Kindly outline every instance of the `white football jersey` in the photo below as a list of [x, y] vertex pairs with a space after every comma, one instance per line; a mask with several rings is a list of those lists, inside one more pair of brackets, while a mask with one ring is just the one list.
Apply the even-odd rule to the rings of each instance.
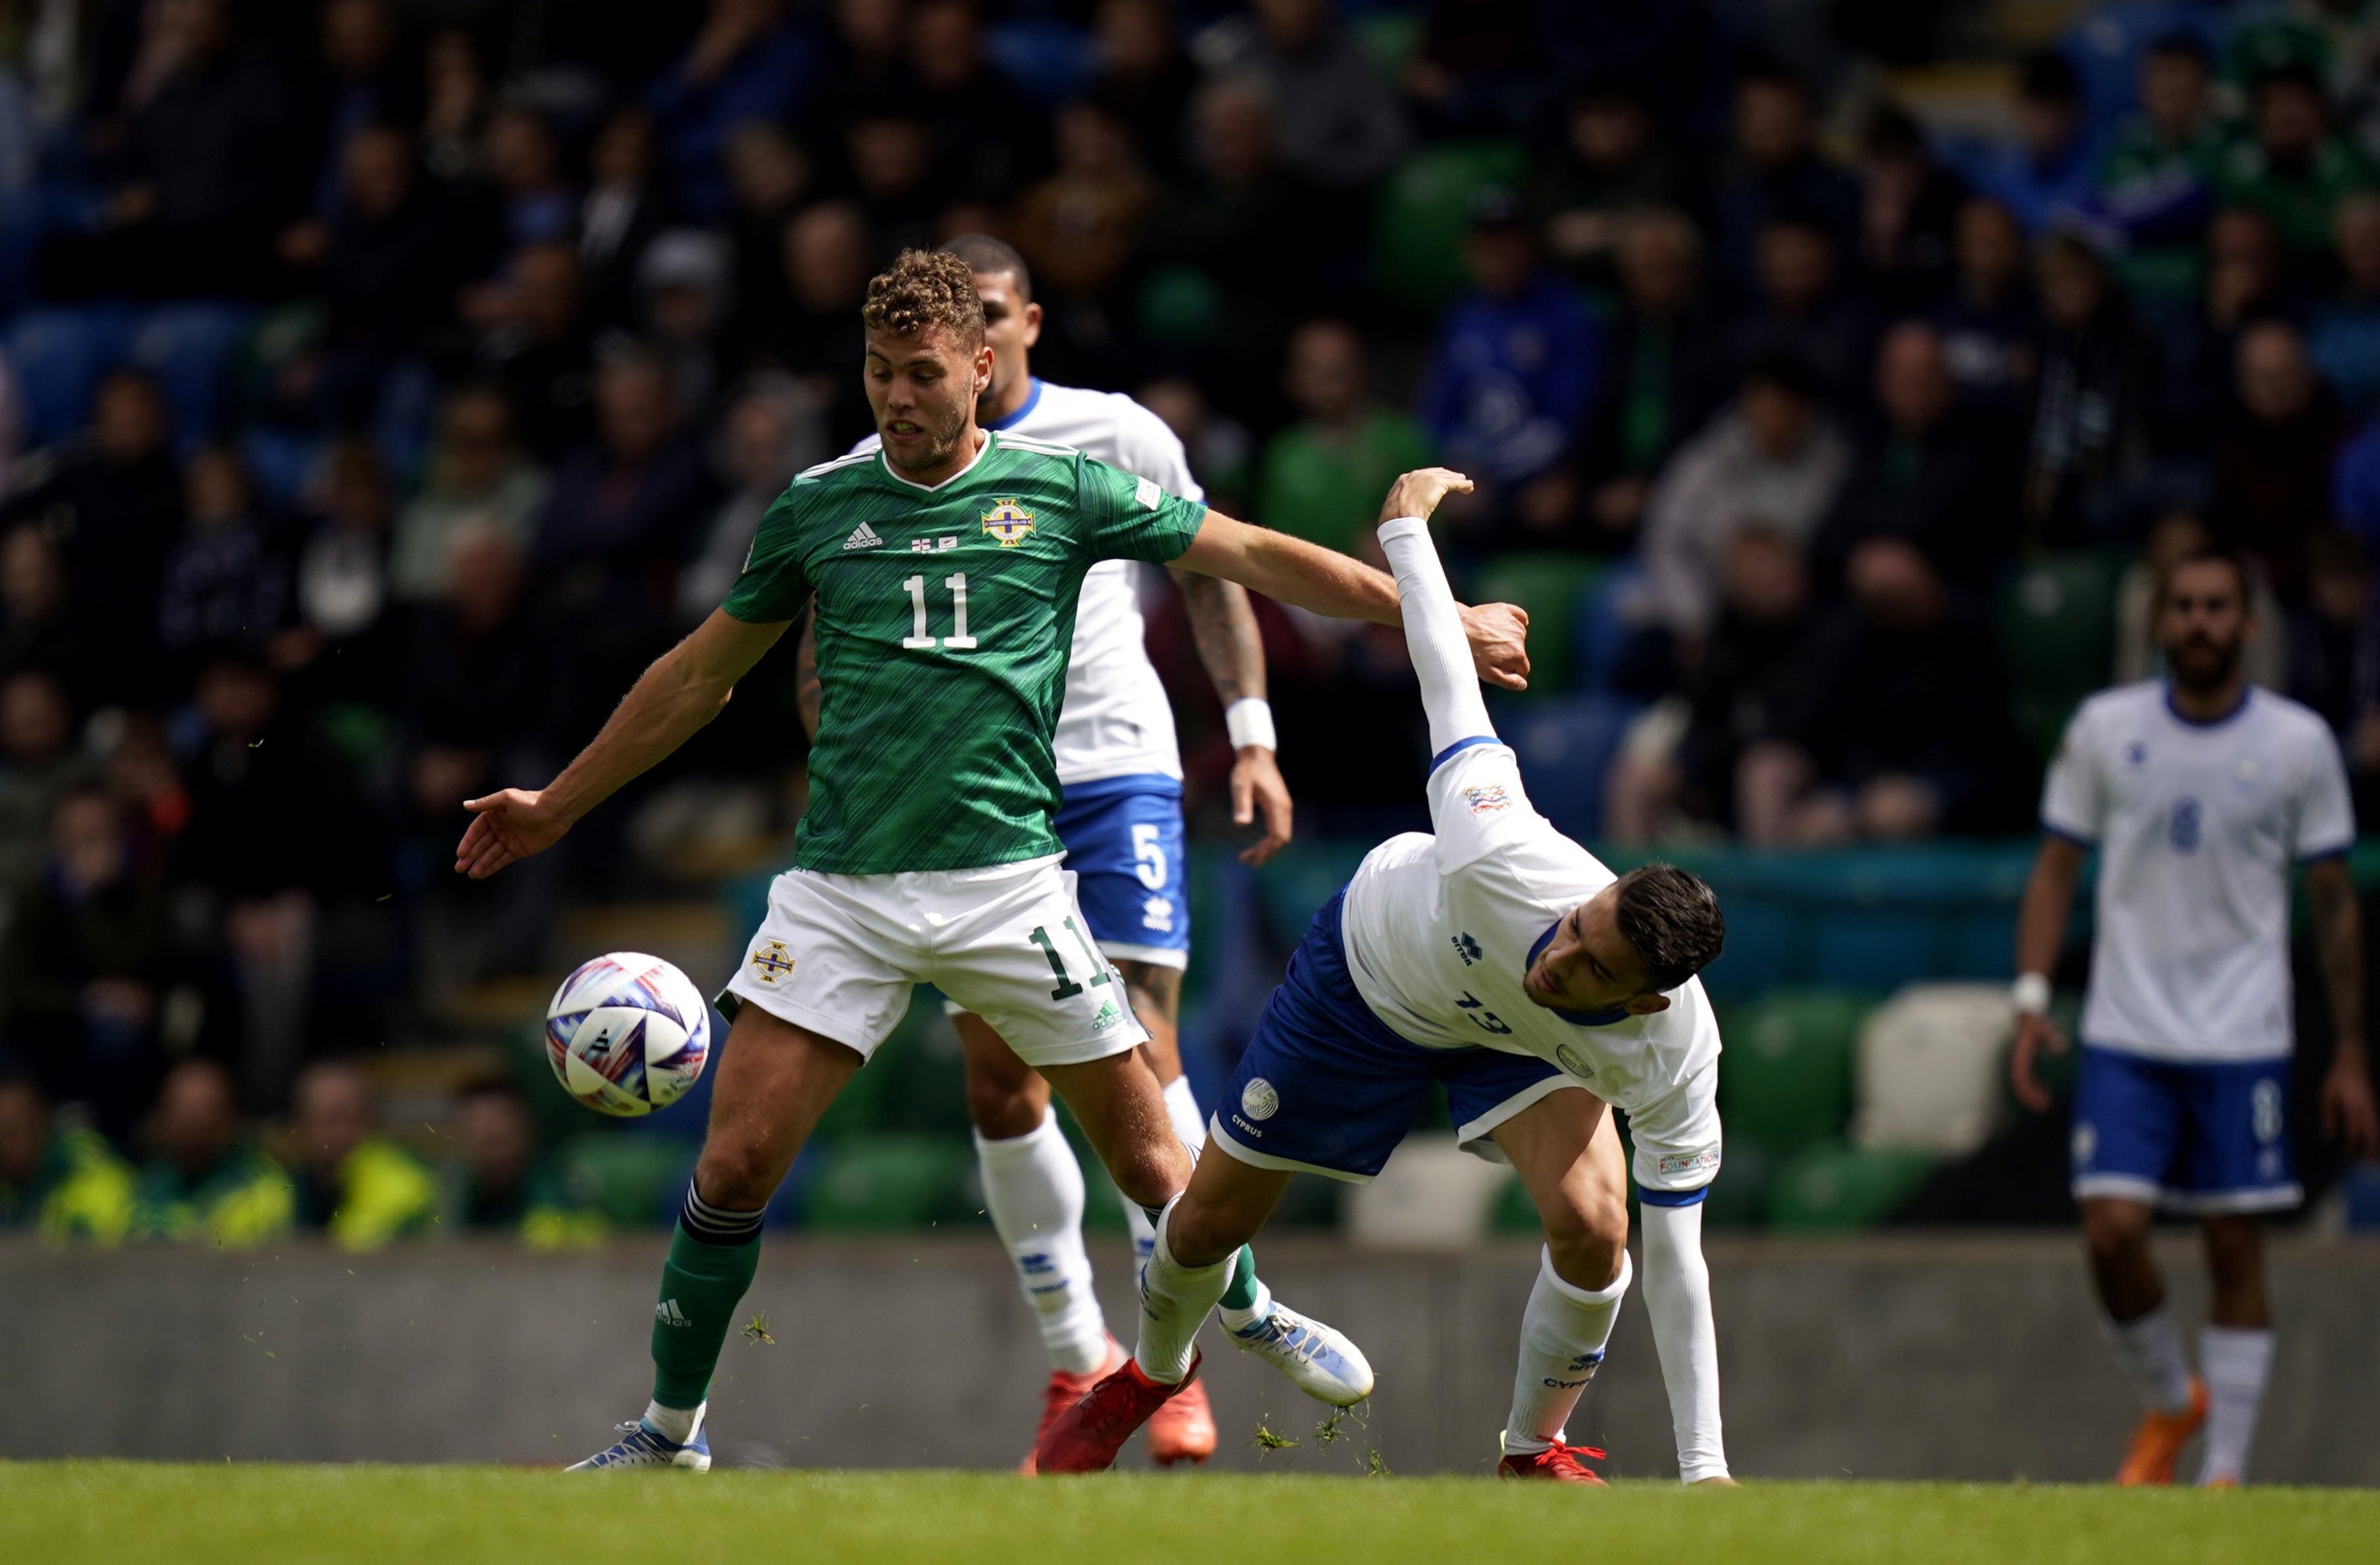
[[[1110, 560], [1095, 564], [1083, 580], [1063, 702], [1052, 746], [1062, 785], [1144, 773], [1183, 777], [1173, 717], [1160, 679], [1148, 657], [1139, 596], [1140, 564], [1134, 561]], [[1076, 449], [1101, 462], [1153, 481], [1169, 493], [1195, 502], [1204, 499], [1179, 439], [1159, 417], [1125, 395], [1057, 385], [1034, 378], [1025, 405], [993, 430]], [[854, 451], [874, 450], [881, 443], [871, 433]]]
[[1606, 866], [1534, 810], [1524, 789], [1514, 752], [1498, 741], [1480, 739], [1459, 750], [1434, 770], [1427, 788], [1436, 834], [1402, 833], [1372, 850], [1348, 885], [1342, 928], [1354, 983], [1366, 1002], [1391, 1030], [1418, 1046], [1442, 1048], [1475, 1045], [1542, 1058], [1630, 1116], [1637, 1184], [1647, 1190], [1690, 1191], [1708, 1183], [1720, 1161], [1720, 1130], [1715, 1099], [1719, 1036], [1710, 1003], [1698, 977], [1670, 992], [1670, 1008], [1648, 1015], [1586, 1015], [1540, 1007], [1524, 991], [1523, 976], [1560, 921], [1617, 878]]
[[2288, 1054], [2293, 1044], [2289, 944], [2290, 863], [2347, 851], [2356, 831], [2342, 755], [2326, 723], [2307, 707], [2253, 687], [2231, 717], [2204, 724], [2180, 717], [2162, 682], [2143, 682], [2105, 691], [2086, 701], [2071, 722], [2047, 773], [2040, 816], [2046, 830], [2100, 849], [2095, 934], [2082, 1037], [2092, 1045], [2173, 1061], [2245, 1061]]

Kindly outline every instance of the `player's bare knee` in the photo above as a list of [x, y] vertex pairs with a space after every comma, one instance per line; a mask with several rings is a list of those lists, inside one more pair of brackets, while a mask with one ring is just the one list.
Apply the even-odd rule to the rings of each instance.
[[1109, 1171], [1123, 1195], [1146, 1207], [1160, 1207], [1182, 1192], [1188, 1183], [1190, 1166], [1187, 1152], [1169, 1137], [1166, 1144], [1123, 1148], [1107, 1160]]
[[1167, 1249], [1178, 1263], [1190, 1268], [1212, 1264], [1232, 1254], [1254, 1235], [1244, 1231], [1224, 1213], [1211, 1210], [1198, 1203], [1195, 1195], [1187, 1194], [1173, 1206], [1167, 1220]]
[[1028, 1083], [1013, 1083], [970, 1073], [966, 1079], [965, 1092], [967, 1111], [973, 1127], [987, 1140], [1007, 1140], [1030, 1134], [1041, 1125], [1048, 1110], [1046, 1092], [1036, 1094]]
[[1541, 1214], [1556, 1274], [1573, 1285], [1597, 1291], [1607, 1286], [1618, 1276], [1630, 1228], [1624, 1199], [1605, 1195], [1564, 1191], [1562, 1198], [1550, 1203]]
[[706, 1143], [698, 1161], [695, 1182], [698, 1194], [708, 1203], [732, 1210], [749, 1210], [763, 1207], [773, 1193], [773, 1164], [761, 1148], [714, 1136]]
[[2153, 1216], [2146, 1204], [2125, 1201], [2092, 1200], [2082, 1203], [2082, 1223], [2087, 1245], [2094, 1255], [2111, 1257], [2125, 1255], [2145, 1245]]

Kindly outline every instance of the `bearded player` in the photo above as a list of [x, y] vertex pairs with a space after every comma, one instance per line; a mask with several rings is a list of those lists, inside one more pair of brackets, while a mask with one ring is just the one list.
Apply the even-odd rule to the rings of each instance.
[[1041, 1472], [1099, 1471], [1196, 1362], [1192, 1333], [1206, 1308], [1194, 1280], [1226, 1263], [1264, 1222], [1294, 1172], [1367, 1182], [1410, 1128], [1433, 1083], [1442, 1085], [1465, 1149], [1513, 1165], [1543, 1219], [1547, 1242], [1526, 1310], [1499, 1472], [1506, 1477], [1595, 1485], [1594, 1450], [1567, 1443], [1565, 1422], [1600, 1362], [1630, 1277], [1627, 1169], [1610, 1109], [1628, 1111], [1642, 1212], [1646, 1300], [1670, 1402], [1682, 1479], [1725, 1483], [1714, 1330], [1700, 1242], [1700, 1204], [1721, 1159], [1715, 1099], [1719, 1035], [1696, 972], [1719, 953], [1724, 924], [1710, 888], [1685, 871], [1657, 864], [1618, 877], [1531, 807], [1513, 751], [1496, 738], [1466, 650], [1463, 623], [1425, 524], [1444, 493], [1471, 487], [1462, 476], [1434, 468], [1398, 479], [1378, 533], [1394, 572], [1435, 755], [1427, 788], [1435, 833], [1405, 833], [1377, 847], [1313, 923], [1224, 1093], [1188, 1191], [1163, 1214], [1142, 1280], [1142, 1334], [1135, 1357], [1059, 1416], [1036, 1450]]
[[[1050, 819], [1062, 797], [1051, 748], [1082, 578], [1102, 558], [1182, 564], [1323, 614], [1400, 624], [1394, 582], [1352, 559], [1221, 516], [1066, 448], [979, 431], [974, 409], [993, 371], [973, 275], [957, 257], [908, 251], [868, 287], [863, 377], [884, 449], [810, 468], [771, 507], [727, 603], [643, 674], [593, 741], [550, 785], [467, 801], [475, 818], [457, 847], [456, 869], [479, 879], [554, 843], [580, 817], [702, 728], [806, 605], [815, 602], [820, 703], [808, 809], [797, 832], [794, 867], [773, 882], [768, 913], [721, 1001], [732, 1019], [708, 1133], [663, 1267], [650, 1344], [656, 1371], [648, 1410], [581, 1468], [709, 1467], [704, 1421], [710, 1383], [732, 1317], [757, 1268], [763, 1209], [820, 1115], [900, 1020], [915, 985], [929, 982], [988, 1023], [1066, 1102], [1121, 1191], [1156, 1214], [1186, 1185], [1193, 1159], [1173, 1131], [1121, 979], [1089, 942]], [[1517, 688], [1527, 672], [1520, 612], [1491, 605], [1467, 613], [1484, 674]], [[1192, 1279], [1201, 1318], [1232, 1280], [1232, 1256]], [[1172, 1342], [1158, 1333], [1150, 1363], [1173, 1363]]]
[[[2240, 558], [2216, 550], [2180, 561], [2158, 585], [2155, 625], [2170, 676], [2095, 695], [2074, 716], [2048, 770], [2041, 809], [2044, 837], [2020, 914], [2012, 1081], [2020, 1099], [2038, 1112], [2051, 1101], [2033, 1074], [2038, 1051], [2068, 1047], [2046, 1013], [2079, 872], [2094, 846], [2100, 855], [2095, 925], [2071, 1132], [2072, 1177], [2107, 1339], [2139, 1390], [2145, 1411], [2116, 1481], [2125, 1485], [2168, 1485], [2186, 1444], [2204, 1427], [2199, 1484], [2228, 1487], [2242, 1481], [2275, 1345], [2263, 1269], [2264, 1215], [2299, 1205], [2285, 1110], [2293, 1040], [2289, 940], [2291, 867], [2301, 865], [2329, 998], [2335, 1052], [2320, 1093], [2323, 1129], [2343, 1135], [2351, 1157], [2372, 1157], [2380, 1141], [2363, 1043], [2362, 938], [2356, 898], [2345, 858], [2355, 831], [2343, 759], [2327, 724], [2308, 708], [2247, 684], [2241, 656], [2258, 629]], [[2195, 1376], [2190, 1372], [2148, 1237], [2158, 1207], [2198, 1218], [2213, 1290]]]
[[[1180, 1062], [1176, 1037], [1182, 975], [1188, 962], [1190, 922], [1181, 763], [1168, 697], [1146, 650], [1137, 564], [1119, 559], [1093, 565], [1083, 584], [1054, 751], [1064, 800], [1054, 821], [1093, 942], [1122, 976], [1177, 1133], [1194, 1149], [1204, 1141], [1204, 1121]], [[1086, 1184], [1050, 1105], [1049, 1086], [983, 1019], [951, 1005], [965, 1060], [965, 1093], [988, 1210], [1038, 1325], [1050, 1363], [1040, 1427], [1123, 1361], [1103, 1318], [1082, 1232]], [[941, 247], [969, 263], [984, 311], [994, 371], [976, 408], [981, 429], [1071, 447], [1189, 502], [1204, 500], [1180, 442], [1160, 418], [1126, 396], [1057, 385], [1033, 376], [1028, 359], [1043, 321], [1024, 259], [1001, 239], [968, 234]], [[1266, 834], [1240, 856], [1262, 864], [1290, 838], [1292, 804], [1277, 765], [1260, 633], [1245, 590], [1232, 581], [1174, 570], [1199, 653], [1220, 695], [1235, 758], [1230, 784], [1235, 821], [1245, 826], [1262, 810]], [[1239, 1268], [1220, 1308], [1233, 1342], [1264, 1354], [1300, 1357], [1357, 1401], [1369, 1389], [1368, 1371], [1339, 1338], [1269, 1300], [1250, 1266]], [[1160, 1465], [1204, 1462], [1214, 1450], [1217, 1433], [1203, 1387], [1191, 1383], [1147, 1425], [1148, 1454]], [[1122, 1199], [1138, 1265], [1150, 1252], [1150, 1224], [1138, 1204]], [[803, 719], [817, 733], [812, 635], [803, 638]], [[854, 452], [878, 448], [872, 435]]]

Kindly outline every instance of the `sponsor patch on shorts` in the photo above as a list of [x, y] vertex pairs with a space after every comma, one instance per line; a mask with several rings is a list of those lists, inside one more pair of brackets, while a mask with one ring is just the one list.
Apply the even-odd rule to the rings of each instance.
[[1718, 1168], [1720, 1161], [1720, 1153], [1715, 1148], [1707, 1148], [1694, 1152], [1659, 1155], [1657, 1160], [1657, 1172], [1664, 1177]]

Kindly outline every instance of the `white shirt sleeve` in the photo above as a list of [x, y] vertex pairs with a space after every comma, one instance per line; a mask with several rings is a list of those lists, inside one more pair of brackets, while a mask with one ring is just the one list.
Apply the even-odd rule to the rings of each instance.
[[2086, 703], [2070, 721], [2047, 771], [2040, 811], [2041, 825], [2057, 834], [2084, 843], [2096, 843], [2103, 829], [2105, 807], [2104, 770], [2095, 730], [2093, 708]]
[[1475, 742], [1495, 743], [1495, 732], [1488, 714], [1456, 602], [1425, 520], [1402, 516], [1381, 526], [1378, 535], [1397, 582], [1405, 637], [1420, 685], [1429, 725], [1434, 770], [1444, 764], [1460, 745]]
[[1716, 1340], [1707, 1266], [1700, 1248], [1702, 1206], [1662, 1207], [1647, 1204], [1639, 1208], [1644, 1255], [1641, 1279], [1671, 1411], [1681, 1480], [1689, 1483], [1728, 1474], [1721, 1424]]
[[2319, 858], [2343, 852], [2353, 845], [2356, 830], [2350, 785], [2338, 743], [2325, 726], [2313, 734], [2297, 807], [2294, 855], [2301, 859]]
[[1117, 405], [1116, 447], [1119, 466], [1139, 477], [1148, 478], [1167, 492], [1185, 500], [1204, 502], [1204, 491], [1191, 470], [1185, 450], [1179, 438], [1156, 414], [1120, 394], [1114, 398]]

